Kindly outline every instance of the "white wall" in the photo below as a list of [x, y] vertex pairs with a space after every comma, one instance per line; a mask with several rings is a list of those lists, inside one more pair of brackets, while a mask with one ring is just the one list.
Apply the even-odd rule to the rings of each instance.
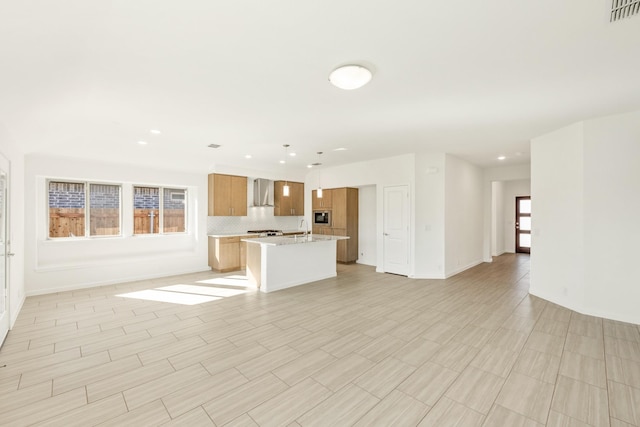
[[412, 277], [430, 279], [445, 278], [445, 181], [445, 153], [418, 153], [415, 158], [415, 210], [414, 214], [415, 220], [415, 268]]
[[640, 324], [640, 281], [637, 270], [640, 236], [640, 111], [590, 120], [584, 123], [584, 217], [584, 272], [585, 282], [584, 307], [589, 312], [596, 315]]
[[24, 273], [25, 251], [25, 243], [24, 232], [25, 228], [24, 211], [24, 155], [19, 144], [12, 140], [2, 124], [0, 124], [0, 155], [4, 156], [10, 163], [9, 204], [10, 202], [9, 214], [10, 226], [8, 237], [11, 243], [11, 251], [16, 254], [9, 259], [9, 304], [10, 328], [14, 324], [26, 296]]
[[584, 244], [583, 233], [584, 229], [583, 210], [584, 201], [583, 190], [584, 181], [583, 152], [584, 129], [581, 122], [531, 140], [532, 169], [531, 173], [532, 227], [531, 274], [530, 293], [578, 311], [583, 311], [584, 278]]
[[367, 265], [376, 266], [377, 254], [376, 236], [377, 230], [377, 219], [376, 208], [377, 204], [376, 195], [376, 187], [372, 185], [359, 187], [358, 195], [359, 195], [358, 209], [359, 213], [358, 232], [358, 241], [359, 255], [357, 263]]
[[[25, 220], [30, 226], [25, 229], [26, 245], [25, 277], [27, 295], [39, 294], [147, 278], [207, 270], [206, 210], [207, 206], [207, 175], [167, 171], [74, 159], [30, 155], [25, 157]], [[68, 240], [48, 240], [47, 195], [46, 178], [71, 179], [123, 183], [123, 200], [132, 200], [131, 184], [142, 184], [187, 187], [189, 196], [188, 213], [188, 233], [162, 236], [133, 236], [129, 234], [121, 237]], [[132, 208], [130, 203], [123, 203], [123, 232], [132, 229]]]
[[505, 252], [504, 243], [504, 193], [504, 182], [500, 181], [495, 181], [491, 183], [492, 187], [491, 197], [492, 195], [491, 216], [492, 220], [491, 229], [491, 252], [492, 256], [499, 256]]
[[484, 229], [483, 190], [483, 172], [480, 168], [454, 156], [446, 155], [445, 160], [445, 275], [448, 277], [481, 263], [483, 259]]
[[[383, 190], [384, 186], [407, 184], [412, 195], [411, 202], [412, 207], [414, 203], [413, 191], [415, 179], [414, 172], [415, 156], [411, 154], [399, 156], [320, 169], [322, 188], [359, 187], [374, 185], [376, 189], [376, 261], [377, 271], [382, 271], [383, 245], [382, 233], [383, 225]], [[312, 205], [311, 192], [318, 186], [318, 171], [310, 170], [305, 179], [305, 217], [311, 220]], [[409, 234], [413, 235], [413, 223]], [[411, 249], [415, 244], [412, 237]], [[410, 268], [413, 273], [413, 262]], [[413, 260], [413, 254], [409, 257]]]
[[[503, 252], [511, 253], [515, 253], [515, 241], [516, 235], [515, 231], [516, 197], [527, 196], [531, 196], [531, 180], [525, 180], [503, 181], [503, 200], [501, 208], [502, 210], [502, 222], [498, 225], [502, 227], [503, 243], [502, 241]], [[535, 219], [532, 214], [532, 221]]]

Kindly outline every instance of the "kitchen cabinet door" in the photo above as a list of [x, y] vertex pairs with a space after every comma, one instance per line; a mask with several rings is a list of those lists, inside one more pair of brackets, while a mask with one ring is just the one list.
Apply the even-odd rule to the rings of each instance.
[[333, 189], [323, 189], [323, 197], [318, 199], [317, 194], [317, 190], [312, 190], [312, 208], [315, 210], [326, 210], [332, 208], [332, 199]]
[[210, 174], [208, 182], [208, 215], [213, 216], [247, 216], [247, 177], [219, 174]]

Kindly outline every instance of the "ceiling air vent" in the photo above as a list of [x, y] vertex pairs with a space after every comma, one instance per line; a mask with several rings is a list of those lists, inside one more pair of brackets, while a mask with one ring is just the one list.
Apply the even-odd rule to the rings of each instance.
[[610, 22], [615, 22], [631, 16], [636, 15], [640, 13], [640, 0], [612, 0], [612, 4], [610, 18]]
[[209, 144], [208, 147], [211, 148], [217, 149], [218, 148], [222, 146], [218, 144]]

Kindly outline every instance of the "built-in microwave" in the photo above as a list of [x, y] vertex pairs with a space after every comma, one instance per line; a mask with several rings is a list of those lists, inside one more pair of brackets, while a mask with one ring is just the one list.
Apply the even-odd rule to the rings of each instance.
[[313, 219], [314, 225], [327, 225], [327, 226], [331, 225], [331, 216], [330, 211], [314, 211], [313, 214]]

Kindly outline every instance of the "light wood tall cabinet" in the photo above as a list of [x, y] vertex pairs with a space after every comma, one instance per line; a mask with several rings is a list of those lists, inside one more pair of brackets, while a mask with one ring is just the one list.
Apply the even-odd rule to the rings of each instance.
[[213, 269], [220, 272], [225, 272], [239, 270], [241, 263], [241, 246], [240, 237], [236, 236], [232, 236], [228, 237], [209, 237], [208, 242], [209, 266]]
[[247, 216], [247, 177], [221, 174], [208, 174], [208, 216]]
[[[274, 216], [304, 216], [304, 183], [285, 181], [274, 181]], [[290, 186], [290, 196], [284, 196], [283, 191], [285, 183]]]
[[315, 210], [326, 210], [331, 209], [332, 205], [332, 189], [323, 189], [323, 197], [318, 199], [317, 194], [317, 190], [312, 190], [312, 208]]
[[358, 188], [338, 188], [332, 190], [332, 226], [333, 235], [345, 235], [351, 238], [347, 240], [342, 240], [337, 242], [337, 261], [343, 263], [352, 263], [358, 260]]

